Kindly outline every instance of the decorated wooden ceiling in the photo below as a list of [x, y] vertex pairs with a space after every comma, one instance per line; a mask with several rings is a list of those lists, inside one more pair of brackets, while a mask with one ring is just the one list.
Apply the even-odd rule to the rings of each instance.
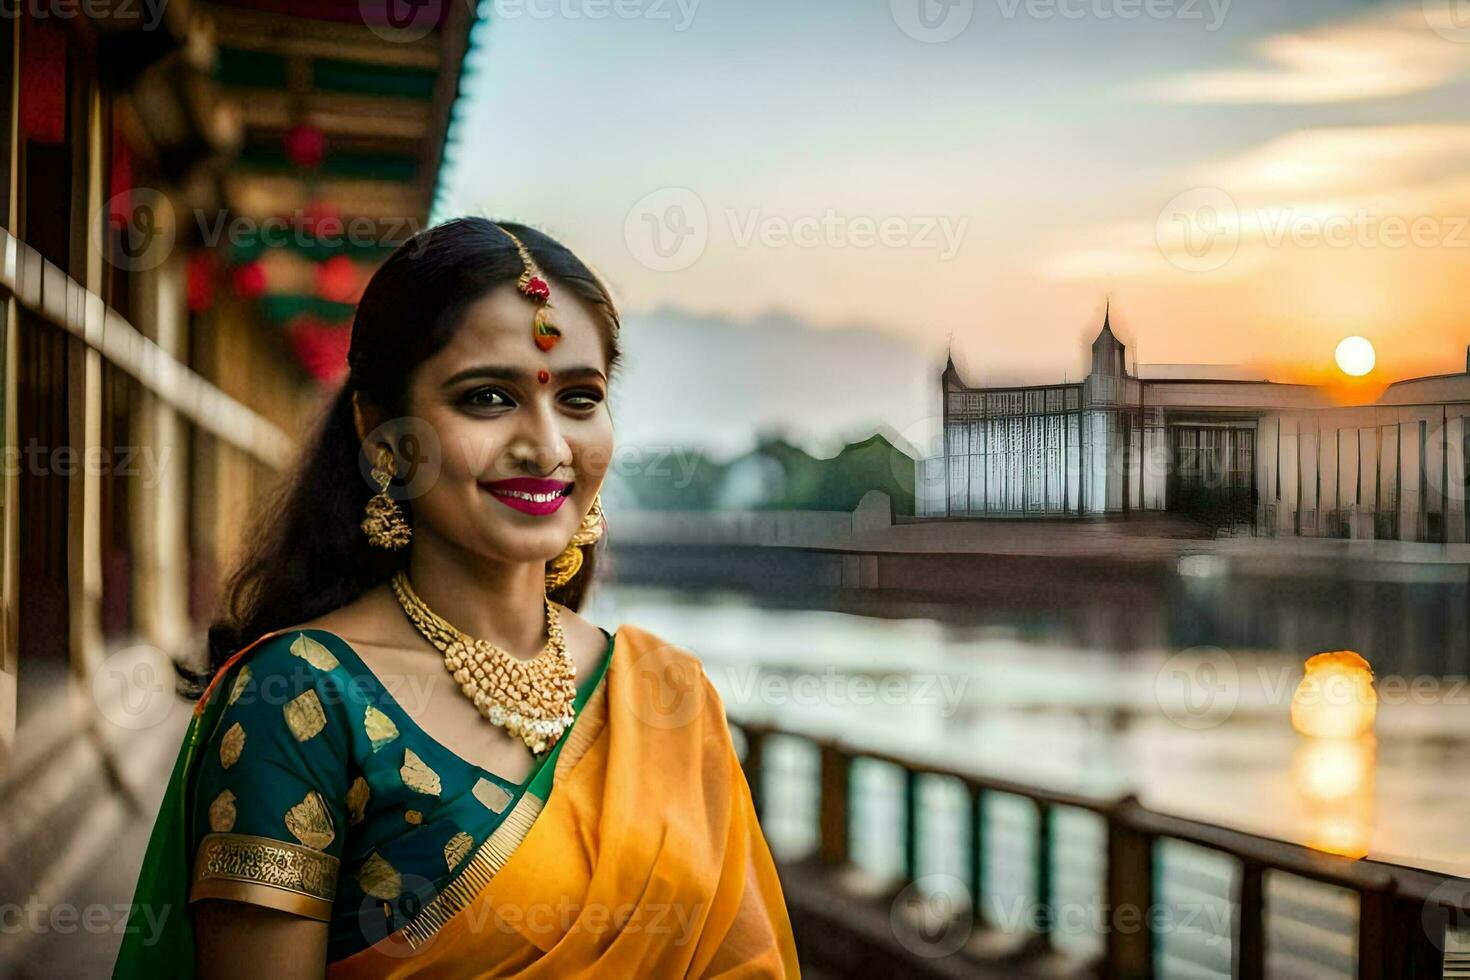
[[238, 149], [220, 177], [231, 230], [199, 250], [190, 267], [190, 304], [198, 312], [210, 308], [223, 288], [254, 304], [269, 328], [279, 329], [308, 375], [322, 382], [334, 381], [344, 371], [348, 329], [361, 290], [378, 261], [427, 223], [474, 16], [472, 0], [235, 0], [205, 4], [214, 32], [213, 78], [220, 100], [235, 107], [241, 131]]

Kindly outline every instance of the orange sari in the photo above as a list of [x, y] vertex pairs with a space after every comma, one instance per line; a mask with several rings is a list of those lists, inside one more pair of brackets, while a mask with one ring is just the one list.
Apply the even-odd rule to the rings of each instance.
[[367, 949], [327, 967], [330, 978], [514, 976], [529, 978], [610, 977], [798, 977], [799, 973], [791, 928], [771, 854], [760, 831], [748, 787], [731, 743], [722, 703], [694, 657], [637, 627], [619, 627], [606, 675], [566, 736], [546, 802], [527, 794], [451, 885], [407, 926]]

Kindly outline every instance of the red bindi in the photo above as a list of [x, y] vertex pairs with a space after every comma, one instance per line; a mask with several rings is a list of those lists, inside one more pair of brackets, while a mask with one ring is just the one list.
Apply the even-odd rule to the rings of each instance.
[[542, 384], [547, 384], [550, 379], [549, 371], [542, 369], [537, 372], [537, 380]]

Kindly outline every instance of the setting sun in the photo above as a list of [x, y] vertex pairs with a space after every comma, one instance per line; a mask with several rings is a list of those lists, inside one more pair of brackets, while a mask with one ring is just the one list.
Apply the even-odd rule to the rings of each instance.
[[1376, 363], [1376, 352], [1370, 341], [1360, 336], [1350, 336], [1341, 341], [1337, 347], [1335, 356], [1337, 364], [1344, 373], [1356, 377], [1361, 377], [1372, 371]]

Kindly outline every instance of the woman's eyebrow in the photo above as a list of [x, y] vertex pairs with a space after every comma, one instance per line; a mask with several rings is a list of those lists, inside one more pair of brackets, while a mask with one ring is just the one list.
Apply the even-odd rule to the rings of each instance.
[[[534, 376], [531, 372], [518, 368], [496, 365], [478, 365], [458, 371], [443, 383], [447, 386], [474, 378], [495, 378], [523, 384], [528, 383]], [[579, 366], [553, 372], [554, 376], [562, 380], [583, 377], [593, 377], [605, 379], [602, 370], [591, 366]]]

